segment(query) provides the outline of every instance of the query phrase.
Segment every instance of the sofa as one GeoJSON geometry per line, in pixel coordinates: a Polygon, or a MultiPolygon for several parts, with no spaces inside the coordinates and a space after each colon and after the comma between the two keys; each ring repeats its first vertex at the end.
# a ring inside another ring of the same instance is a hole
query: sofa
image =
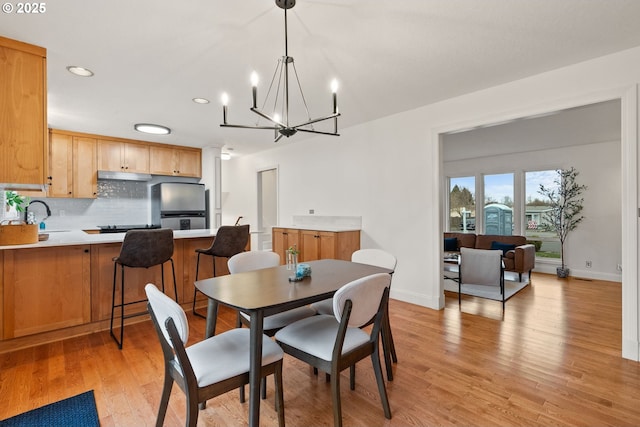
{"type": "Polygon", "coordinates": [[[503,250],[503,259],[505,271],[517,272],[521,282],[522,280],[522,273],[528,273],[530,277],[531,272],[535,266],[535,246],[532,244],[528,244],[525,236],[483,235],[479,234],[452,232],[445,232],[444,235],[445,252],[459,252],[461,247],[480,249],[498,249],[503,250]]]}

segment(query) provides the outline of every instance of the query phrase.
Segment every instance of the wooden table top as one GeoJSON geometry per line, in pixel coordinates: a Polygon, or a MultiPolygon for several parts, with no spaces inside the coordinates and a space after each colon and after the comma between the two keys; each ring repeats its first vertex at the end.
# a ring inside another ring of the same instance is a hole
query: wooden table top
{"type": "Polygon", "coordinates": [[[294,270],[287,270],[285,265],[270,268],[200,280],[195,283],[196,287],[205,295],[223,304],[245,312],[263,309],[266,315],[279,312],[295,306],[303,305],[329,298],[342,286],[354,280],[376,273],[391,273],[391,270],[375,266],[339,260],[326,259],[315,261],[306,262],[311,268],[311,276],[297,282],[290,282],[289,277],[295,275],[294,270]]]}

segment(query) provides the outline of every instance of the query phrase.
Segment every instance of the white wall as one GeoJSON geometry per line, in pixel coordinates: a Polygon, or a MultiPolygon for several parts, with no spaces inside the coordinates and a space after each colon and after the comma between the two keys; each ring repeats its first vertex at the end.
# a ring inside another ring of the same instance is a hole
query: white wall
{"type": "MultiPolygon", "coordinates": [[[[574,167],[580,172],[578,182],[589,187],[584,194],[585,201],[583,213],[586,217],[576,230],[570,234],[565,244],[565,260],[573,276],[605,280],[621,281],[621,273],[616,269],[622,258],[621,235],[621,162],[620,141],[573,146],[550,150],[538,150],[517,154],[501,155],[443,163],[443,174],[448,177],[471,176],[482,173],[486,174],[512,172],[519,178],[527,171],[532,171],[574,167]],[[585,269],[585,260],[592,260],[592,269],[585,269]]],[[[535,270],[555,274],[555,266],[537,262],[535,270]]]]}
{"type": "Polygon", "coordinates": [[[640,80],[640,47],[430,105],[343,130],[341,138],[317,137],[224,163],[223,192],[229,193],[222,208],[225,215],[233,216],[241,212],[255,224],[255,175],[258,168],[278,164],[280,173],[280,221],[287,221],[293,214],[303,214],[313,207],[317,214],[362,216],[363,230],[362,247],[381,247],[395,254],[398,260],[391,297],[437,309],[442,308],[444,301],[440,273],[441,239],[440,202],[443,193],[440,139],[440,133],[503,120],[547,112],[623,96],[623,121],[632,123],[623,134],[622,223],[631,240],[623,235],[623,263],[627,260],[623,274],[623,356],[638,360],[637,223],[637,131],[637,85],[640,80]]]}

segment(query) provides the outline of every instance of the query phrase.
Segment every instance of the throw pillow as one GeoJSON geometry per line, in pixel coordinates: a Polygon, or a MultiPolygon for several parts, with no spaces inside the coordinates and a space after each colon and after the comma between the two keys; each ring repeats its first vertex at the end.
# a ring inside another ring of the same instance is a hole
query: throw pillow
{"type": "Polygon", "coordinates": [[[503,256],[505,256],[506,255],[508,251],[516,249],[516,245],[514,244],[500,243],[502,242],[493,241],[490,249],[495,250],[502,250],[503,252],[503,256]]]}
{"type": "Polygon", "coordinates": [[[455,237],[451,237],[453,238],[444,238],[444,251],[447,252],[453,252],[458,251],[457,242],[457,238],[455,237]]]}

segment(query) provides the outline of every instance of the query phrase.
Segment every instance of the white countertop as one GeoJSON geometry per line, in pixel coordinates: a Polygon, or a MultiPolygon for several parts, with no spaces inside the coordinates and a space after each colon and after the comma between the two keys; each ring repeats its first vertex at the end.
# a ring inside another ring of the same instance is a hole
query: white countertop
{"type": "MultiPolygon", "coordinates": [[[[121,243],[124,239],[125,233],[115,233],[93,234],[87,233],[81,230],[46,230],[41,233],[50,235],[48,240],[32,244],[0,246],[0,250],[13,249],[34,248],[79,245],[113,243],[121,243]]],[[[199,229],[197,230],[174,230],[174,239],[209,237],[214,237],[217,229],[199,229]]]]}
{"type": "Polygon", "coordinates": [[[355,227],[344,226],[332,225],[284,225],[280,226],[275,226],[272,228],[283,228],[305,230],[323,231],[332,232],[340,232],[357,231],[361,231],[361,228],[355,227]]]}

